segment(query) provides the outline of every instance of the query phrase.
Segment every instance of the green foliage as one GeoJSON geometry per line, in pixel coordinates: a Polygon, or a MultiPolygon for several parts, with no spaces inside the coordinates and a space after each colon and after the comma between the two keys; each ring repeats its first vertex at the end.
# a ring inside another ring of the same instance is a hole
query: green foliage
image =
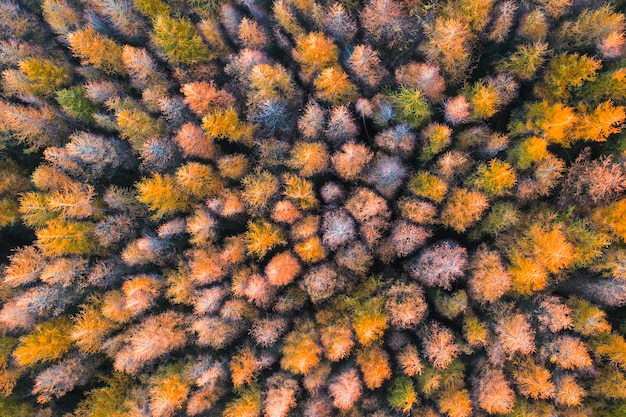
{"type": "Polygon", "coordinates": [[[102,378],[106,385],[102,387],[95,388],[88,392],[87,397],[79,403],[72,417],[120,417],[128,415],[129,410],[125,402],[128,398],[130,391],[132,381],[130,377],[121,373],[114,372],[111,376],[107,376],[102,378]]]}
{"type": "Polygon", "coordinates": [[[100,108],[87,98],[85,88],[80,86],[70,88],[57,91],[56,95],[56,99],[62,109],[68,116],[88,122],[93,121],[93,114],[100,108]]]}
{"type": "Polygon", "coordinates": [[[557,55],[550,60],[548,67],[540,83],[535,88],[535,94],[541,98],[553,102],[569,99],[574,89],[580,88],[584,83],[595,79],[597,72],[601,67],[601,63],[599,60],[575,53],[573,54],[562,53],[557,55]]]}
{"type": "Polygon", "coordinates": [[[471,235],[472,237],[477,238],[483,234],[488,234],[496,236],[515,226],[520,220],[521,216],[519,210],[515,204],[508,202],[499,202],[494,204],[490,211],[481,222],[479,226],[471,235]]]}
{"type": "Polygon", "coordinates": [[[430,120],[431,114],[431,110],[427,101],[419,90],[413,88],[403,87],[397,91],[389,93],[387,96],[397,113],[397,117],[398,119],[407,123],[416,128],[421,126],[430,120]]]}
{"type": "Polygon", "coordinates": [[[11,359],[10,357],[13,350],[17,344],[17,339],[12,337],[4,336],[0,336],[0,369],[7,368],[9,365],[11,359]]]}
{"type": "Polygon", "coordinates": [[[448,188],[447,184],[437,176],[433,175],[426,171],[419,171],[409,180],[408,188],[412,193],[418,196],[432,200],[437,203],[439,203],[443,201],[446,195],[448,188]]]}
{"type": "Polygon", "coordinates": [[[513,54],[499,63],[498,68],[503,71],[509,72],[523,81],[528,81],[532,79],[545,61],[548,50],[548,45],[542,42],[538,42],[533,44],[521,44],[513,54]]]}
{"type": "Polygon", "coordinates": [[[143,144],[150,139],[160,136],[165,130],[164,123],[160,119],[156,120],[147,113],[141,110],[129,108],[131,109],[123,109],[116,112],[116,119],[118,128],[122,137],[130,142],[135,150],[140,150],[143,144]]]}
{"type": "Polygon", "coordinates": [[[161,15],[169,15],[171,11],[171,7],[166,3],[160,0],[135,0],[134,3],[136,8],[141,12],[145,14],[154,19],[161,15]]]}
{"type": "Polygon", "coordinates": [[[5,398],[0,397],[0,417],[30,417],[35,415],[35,409],[33,405],[29,403],[19,401],[13,396],[5,398]]]}
{"type": "Polygon", "coordinates": [[[152,23],[154,27],[152,37],[154,43],[165,55],[170,62],[177,65],[184,64],[192,64],[209,59],[213,57],[208,48],[204,43],[192,22],[184,18],[174,18],[164,14],[157,15],[152,23]]]}
{"type": "Polygon", "coordinates": [[[490,197],[497,197],[506,195],[509,191],[517,182],[515,172],[511,166],[507,163],[497,159],[493,159],[489,163],[480,165],[472,176],[468,181],[469,185],[477,188],[490,197]]]}
{"type": "Polygon", "coordinates": [[[262,403],[261,396],[261,390],[256,386],[239,389],[237,392],[237,397],[227,404],[221,417],[259,417],[261,414],[262,403]]]}
{"type": "Polygon", "coordinates": [[[389,389],[387,398],[390,406],[394,410],[409,414],[414,405],[418,402],[417,394],[410,378],[402,376],[393,380],[391,387],[389,389]]]}

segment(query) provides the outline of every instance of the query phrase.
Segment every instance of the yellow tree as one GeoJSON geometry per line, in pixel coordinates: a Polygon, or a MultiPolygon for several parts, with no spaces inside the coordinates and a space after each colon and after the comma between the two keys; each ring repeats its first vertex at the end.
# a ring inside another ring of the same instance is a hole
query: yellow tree
{"type": "Polygon", "coordinates": [[[46,255],[51,256],[74,254],[89,254],[94,248],[94,243],[91,238],[92,224],[85,222],[76,222],[59,219],[52,219],[46,223],[45,227],[36,231],[37,241],[37,245],[46,255]]]}
{"type": "Polygon", "coordinates": [[[107,37],[98,33],[90,27],[78,30],[67,35],[67,39],[70,49],[74,55],[81,59],[83,63],[91,65],[108,73],[123,74],[125,71],[122,56],[122,47],[107,37]]]}
{"type": "Polygon", "coordinates": [[[310,81],[323,70],[330,67],[338,67],[338,48],[332,41],[323,34],[318,32],[312,32],[306,35],[301,35],[296,38],[296,46],[293,52],[293,58],[300,64],[305,80],[310,81]]]}
{"type": "Polygon", "coordinates": [[[245,234],[247,251],[251,254],[260,258],[261,258],[269,251],[276,246],[286,244],[282,230],[277,226],[265,220],[257,220],[248,224],[248,229],[245,234]]]}
{"type": "Polygon", "coordinates": [[[153,217],[158,218],[178,212],[187,209],[189,202],[188,197],[183,191],[177,183],[173,175],[166,174],[162,175],[157,173],[150,177],[144,178],[137,184],[138,198],[139,201],[149,206],[149,209],[154,213],[153,217]]]}
{"type": "Polygon", "coordinates": [[[622,130],[621,126],[626,119],[626,112],[624,106],[614,106],[611,101],[607,101],[598,105],[593,112],[584,115],[578,128],[577,134],[580,138],[597,142],[605,142],[610,135],[618,133],[622,130]]]}
{"type": "Polygon", "coordinates": [[[152,41],[165,55],[168,60],[175,65],[184,64],[192,64],[204,60],[209,59],[213,57],[208,48],[204,43],[198,32],[192,22],[185,18],[174,18],[166,14],[159,14],[153,21],[153,26],[152,41]]]}
{"type": "Polygon", "coordinates": [[[19,343],[13,352],[13,357],[19,366],[31,366],[43,362],[59,359],[71,348],[72,342],[70,337],[71,323],[67,318],[61,318],[40,324],[30,333],[20,338],[19,343]]]}

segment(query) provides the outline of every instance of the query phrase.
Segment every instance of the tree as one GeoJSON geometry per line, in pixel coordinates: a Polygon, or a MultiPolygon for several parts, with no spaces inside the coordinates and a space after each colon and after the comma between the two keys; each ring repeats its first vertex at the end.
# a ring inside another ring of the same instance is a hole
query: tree
{"type": "Polygon", "coordinates": [[[527,398],[536,399],[548,399],[555,396],[556,388],[551,380],[551,374],[549,370],[536,363],[531,360],[527,360],[517,363],[513,372],[513,376],[517,388],[521,395],[527,398]]]}
{"type": "Polygon", "coordinates": [[[463,188],[459,188],[450,192],[440,217],[441,223],[445,226],[459,232],[463,232],[480,219],[489,205],[486,197],[482,193],[475,191],[469,191],[463,188]]]}
{"type": "Polygon", "coordinates": [[[75,254],[79,255],[91,253],[94,247],[90,234],[93,228],[92,223],[82,222],[77,222],[59,219],[52,219],[46,223],[44,228],[37,230],[37,246],[48,256],[75,254]]]}
{"type": "Polygon", "coordinates": [[[456,82],[460,81],[468,70],[471,60],[471,50],[472,34],[470,28],[465,22],[453,18],[437,17],[432,25],[427,28],[428,41],[424,44],[423,48],[429,58],[434,61],[440,64],[440,67],[450,76],[452,81],[456,82]]]}
{"type": "Polygon", "coordinates": [[[276,246],[285,244],[283,233],[281,229],[266,220],[257,220],[248,224],[248,229],[245,236],[246,238],[246,246],[249,253],[260,258],[264,257],[267,252],[276,246]]]}
{"type": "Polygon", "coordinates": [[[143,90],[152,86],[159,85],[165,86],[167,82],[165,74],[159,68],[156,62],[150,53],[144,48],[135,47],[125,44],[122,48],[122,59],[124,66],[136,88],[143,90]]]}
{"type": "Polygon", "coordinates": [[[75,318],[70,334],[72,341],[83,351],[87,353],[95,353],[101,350],[104,342],[109,335],[120,326],[111,320],[105,317],[100,310],[102,306],[102,300],[96,298],[93,302],[84,306],[79,314],[75,318]]]}
{"type": "Polygon", "coordinates": [[[267,383],[268,389],[264,402],[264,417],[287,417],[290,411],[297,406],[296,396],[298,392],[298,382],[286,375],[278,374],[268,379],[267,383]]]}
{"type": "Polygon", "coordinates": [[[511,165],[498,159],[493,159],[487,164],[480,164],[468,182],[468,183],[483,192],[490,197],[499,197],[507,194],[511,188],[517,183],[515,172],[511,165]]]}
{"type": "Polygon", "coordinates": [[[285,338],[285,342],[282,349],[282,357],[280,363],[281,368],[296,374],[305,375],[314,369],[319,363],[322,350],[317,341],[319,336],[312,322],[303,322],[296,329],[288,334],[285,338]]]}
{"type": "Polygon", "coordinates": [[[407,267],[410,275],[425,285],[430,287],[435,286],[450,290],[453,282],[464,275],[468,262],[466,249],[451,241],[441,241],[434,245],[426,248],[415,258],[408,263],[407,267]]]}
{"type": "Polygon", "coordinates": [[[184,157],[196,157],[204,159],[212,159],[215,154],[215,147],[212,140],[208,137],[205,134],[201,128],[191,122],[189,122],[181,126],[177,133],[174,140],[182,150],[184,157]]]}
{"type": "Polygon", "coordinates": [[[351,142],[356,139],[358,132],[357,126],[347,105],[342,105],[340,106],[336,106],[331,109],[330,115],[327,126],[324,132],[326,138],[335,144],[346,142],[351,142]]]}
{"type": "Polygon", "coordinates": [[[245,16],[240,22],[237,35],[240,43],[242,44],[244,48],[257,49],[259,50],[264,48],[268,43],[268,38],[264,28],[259,23],[245,16]]]}
{"type": "Polygon", "coordinates": [[[419,356],[418,351],[416,346],[412,344],[407,344],[399,353],[397,356],[397,361],[400,366],[403,373],[409,377],[413,377],[418,375],[422,373],[424,367],[419,356]]]}
{"type": "Polygon", "coordinates": [[[50,60],[38,58],[28,58],[19,62],[18,66],[21,74],[14,74],[18,79],[24,77],[22,82],[25,83],[20,87],[20,82],[15,84],[10,80],[13,76],[11,70],[6,70],[3,74],[3,83],[6,92],[24,95],[32,94],[36,96],[43,97],[49,96],[57,90],[71,82],[71,73],[67,66],[60,65],[50,60]],[[12,84],[16,87],[12,89],[12,84]]]}
{"type": "Polygon", "coordinates": [[[472,402],[469,393],[466,389],[448,389],[441,393],[437,401],[440,410],[451,417],[469,417],[472,413],[472,402]]]}
{"type": "Polygon", "coordinates": [[[504,352],[511,356],[518,352],[524,355],[528,355],[535,350],[534,337],[534,332],[522,314],[516,314],[511,317],[507,317],[498,321],[496,332],[500,343],[504,352]]]}
{"type": "Polygon", "coordinates": [[[61,36],[66,35],[78,29],[81,22],[78,13],[64,0],[44,0],[42,4],[42,10],[44,19],[50,26],[53,32],[61,36]]]}
{"type": "Polygon", "coordinates": [[[419,197],[426,198],[435,202],[435,203],[439,203],[443,201],[448,189],[447,183],[436,176],[426,171],[420,170],[409,180],[408,187],[409,191],[419,197]]]}
{"type": "Polygon", "coordinates": [[[223,138],[229,141],[249,145],[252,143],[252,137],[254,130],[254,126],[240,120],[236,111],[232,108],[222,110],[218,110],[208,114],[202,119],[202,126],[207,134],[209,139],[223,138]]]}
{"type": "Polygon", "coordinates": [[[497,67],[501,70],[510,73],[523,81],[530,81],[545,62],[545,59],[548,52],[548,44],[543,42],[536,42],[532,44],[522,44],[518,46],[516,51],[507,58],[501,61],[497,67]]]}
{"type": "Polygon", "coordinates": [[[423,330],[423,338],[422,343],[425,356],[435,369],[442,370],[449,366],[460,353],[459,347],[454,341],[454,336],[451,330],[444,326],[434,321],[428,324],[423,330]]]}
{"type": "Polygon", "coordinates": [[[448,147],[452,142],[452,129],[445,125],[437,123],[430,123],[422,132],[422,137],[424,142],[419,159],[423,161],[428,161],[448,147]]]}
{"type": "Polygon", "coordinates": [[[340,410],[348,410],[352,408],[360,397],[362,392],[362,383],[355,368],[350,368],[335,376],[331,381],[328,388],[333,401],[333,405],[340,410]]]}
{"type": "Polygon", "coordinates": [[[184,325],[185,321],[184,316],[179,313],[169,311],[156,315],[149,316],[139,323],[133,326],[123,334],[125,344],[123,348],[116,353],[114,360],[114,366],[117,371],[128,373],[137,373],[144,364],[185,345],[187,339],[184,325]]]}
{"type": "Polygon", "coordinates": [[[275,345],[281,338],[288,325],[287,320],[281,317],[274,317],[272,318],[268,318],[256,320],[253,324],[250,333],[258,346],[265,347],[269,347],[275,345]]]}
{"type": "Polygon", "coordinates": [[[584,343],[580,339],[567,335],[560,336],[546,347],[549,357],[549,361],[556,364],[564,369],[571,370],[585,368],[591,366],[592,360],[584,343]]]}
{"type": "Polygon", "coordinates": [[[259,361],[254,352],[248,345],[241,348],[231,357],[230,362],[231,377],[234,387],[237,388],[243,385],[251,385],[257,378],[259,370],[259,361]]]}
{"type": "Polygon", "coordinates": [[[358,97],[356,87],[349,79],[348,75],[342,70],[336,67],[329,67],[322,70],[319,75],[315,78],[314,83],[317,92],[317,96],[322,100],[329,102],[334,105],[341,105],[347,102],[355,101],[358,97]]]}
{"type": "Polygon", "coordinates": [[[75,183],[62,189],[56,190],[49,195],[46,200],[47,206],[52,210],[60,213],[60,216],[64,218],[83,219],[89,217],[94,213],[93,200],[95,196],[95,192],[92,186],[75,183]]]}
{"type": "Polygon", "coordinates": [[[261,391],[256,387],[247,387],[237,392],[237,397],[229,402],[223,412],[222,417],[258,417],[261,415],[262,407],[262,402],[261,391]]]}
{"type": "Polygon", "coordinates": [[[95,31],[94,29],[87,27],[68,34],[66,38],[73,54],[79,58],[84,63],[90,65],[107,73],[116,74],[124,74],[125,72],[122,57],[122,47],[107,37],[95,31]]]}
{"type": "Polygon", "coordinates": [[[150,210],[154,212],[154,217],[158,218],[169,215],[187,209],[188,205],[188,197],[178,185],[174,176],[169,174],[163,175],[157,173],[150,177],[144,178],[137,184],[138,200],[142,203],[148,205],[150,210]]]}
{"type": "Polygon", "coordinates": [[[77,387],[86,384],[92,375],[92,371],[84,359],[80,356],[74,356],[48,368],[37,375],[33,389],[33,394],[38,395],[37,402],[43,404],[50,402],[55,398],[60,398],[77,387]]]}
{"type": "Polygon", "coordinates": [[[320,136],[324,128],[326,122],[324,109],[315,101],[309,101],[305,107],[302,115],[298,121],[298,128],[305,138],[311,139],[315,139],[320,136]]]}
{"type": "Polygon", "coordinates": [[[43,149],[49,146],[57,145],[61,143],[61,138],[65,137],[68,133],[68,127],[56,111],[51,106],[44,104],[38,107],[32,107],[13,105],[0,100],[0,115],[2,118],[2,130],[11,132],[19,141],[27,146],[26,152],[32,152],[43,149]]]}
{"type": "Polygon", "coordinates": [[[557,55],[550,60],[542,81],[535,88],[535,94],[541,98],[552,102],[569,99],[571,90],[582,86],[585,82],[594,80],[597,72],[600,68],[601,64],[599,60],[575,53],[573,54],[562,53],[557,55]]]}
{"type": "Polygon", "coordinates": [[[445,120],[449,123],[453,125],[458,125],[463,124],[469,121],[471,116],[470,109],[470,104],[467,100],[463,95],[459,95],[444,101],[445,120]]]}
{"type": "Polygon", "coordinates": [[[337,67],[338,63],[338,49],[336,45],[322,33],[316,32],[312,32],[306,35],[300,35],[296,37],[296,46],[292,54],[293,59],[300,64],[303,74],[305,80],[310,82],[316,76],[321,73],[324,69],[337,67]]]}
{"type": "Polygon", "coordinates": [[[71,117],[84,121],[90,122],[94,121],[94,113],[100,108],[87,98],[85,87],[80,86],[76,86],[66,89],[58,90],[56,93],[56,99],[64,113],[71,117]]]}
{"type": "Polygon", "coordinates": [[[184,18],[173,18],[165,14],[160,14],[154,18],[153,25],[152,40],[155,46],[160,49],[171,63],[176,65],[185,64],[193,64],[204,60],[213,58],[213,54],[209,50],[198,33],[192,22],[184,18]]]}
{"type": "Polygon", "coordinates": [[[583,139],[590,140],[596,142],[605,142],[610,135],[621,132],[621,127],[626,118],[626,112],[624,106],[614,106],[611,101],[607,101],[598,105],[593,112],[584,115],[578,128],[577,136],[583,139]]]}
{"type": "Polygon", "coordinates": [[[389,355],[379,346],[373,345],[358,350],[356,356],[356,363],[359,365],[366,387],[371,390],[381,387],[383,383],[391,377],[392,373],[389,361],[389,355]]]}
{"type": "Polygon", "coordinates": [[[587,394],[584,388],[577,383],[575,377],[572,375],[565,375],[556,379],[555,384],[556,385],[555,402],[558,405],[569,407],[574,407],[579,406],[583,403],[583,399],[587,394]]]}
{"type": "Polygon", "coordinates": [[[414,128],[418,128],[422,125],[430,120],[431,114],[431,110],[429,104],[424,98],[422,93],[417,88],[401,87],[400,89],[389,94],[388,98],[396,111],[398,115],[397,118],[402,121],[407,123],[414,128]]]}
{"type": "Polygon", "coordinates": [[[377,191],[387,198],[392,198],[395,193],[403,184],[408,174],[406,167],[402,163],[400,158],[396,156],[389,156],[383,153],[379,153],[375,158],[369,169],[365,180],[376,188],[377,191]]]}
{"type": "Polygon", "coordinates": [[[416,88],[421,92],[433,103],[439,102],[443,99],[445,87],[446,87],[444,78],[440,74],[440,68],[432,63],[422,63],[412,62],[406,65],[398,67],[395,74],[398,84],[403,86],[416,88]]]}
{"type": "Polygon", "coordinates": [[[332,250],[335,250],[340,247],[353,240],[356,236],[355,223],[354,221],[345,210],[328,211],[323,217],[322,228],[323,232],[323,243],[332,250]]]}
{"type": "Polygon", "coordinates": [[[176,172],[176,181],[185,193],[197,198],[203,199],[218,195],[223,188],[222,182],[216,172],[208,165],[195,162],[190,162],[180,167],[176,172]]]}
{"type": "Polygon", "coordinates": [[[295,94],[295,87],[288,72],[282,65],[278,64],[271,65],[267,64],[258,64],[253,67],[249,75],[250,87],[252,91],[248,92],[248,102],[253,105],[258,105],[269,100],[289,99],[293,99],[295,94]]]}
{"type": "Polygon", "coordinates": [[[69,336],[71,325],[70,321],[66,318],[61,318],[45,322],[36,326],[32,332],[20,338],[19,343],[13,352],[13,357],[18,365],[28,367],[44,362],[60,359],[71,347],[72,342],[69,336]]]}
{"type": "Polygon", "coordinates": [[[611,156],[604,157],[600,159],[593,160],[589,160],[589,148],[581,152],[569,169],[566,177],[563,182],[563,186],[559,201],[564,205],[572,202],[582,206],[589,207],[604,204],[616,198],[622,191],[626,189],[626,171],[622,165],[615,162],[611,156]]]}
{"type": "Polygon", "coordinates": [[[302,176],[309,177],[324,172],[327,168],[330,157],[328,153],[327,147],[324,142],[300,142],[295,144],[291,151],[291,157],[288,163],[293,168],[298,170],[302,176]]]}
{"type": "Polygon", "coordinates": [[[397,47],[410,40],[410,34],[413,29],[410,19],[408,19],[405,11],[404,4],[391,0],[371,0],[362,10],[360,14],[361,23],[367,34],[375,42],[386,46],[390,48],[397,47]]]}
{"type": "Polygon", "coordinates": [[[516,13],[518,7],[514,1],[504,1],[497,6],[494,10],[491,25],[488,36],[488,40],[499,43],[504,42],[509,37],[510,31],[513,26],[516,19],[516,13]]]}
{"type": "Polygon", "coordinates": [[[472,267],[473,271],[468,283],[470,295],[480,303],[490,303],[496,301],[509,291],[511,285],[511,276],[502,263],[500,255],[496,250],[490,250],[485,246],[481,244],[475,253],[472,267]]]}
{"type": "Polygon", "coordinates": [[[404,220],[401,220],[396,222],[393,226],[392,232],[388,240],[389,248],[397,257],[405,257],[409,255],[418,248],[424,245],[425,241],[433,234],[428,230],[404,220]]]}
{"type": "Polygon", "coordinates": [[[371,87],[377,87],[386,74],[386,70],[381,65],[380,59],[377,52],[369,46],[365,45],[357,45],[354,49],[348,61],[349,68],[357,77],[364,84],[371,87]]]}
{"type": "Polygon", "coordinates": [[[317,236],[313,236],[295,245],[294,249],[298,256],[306,263],[311,264],[316,263],[320,261],[325,258],[327,254],[321,239],[317,236]]]}
{"type": "Polygon", "coordinates": [[[559,31],[559,41],[563,42],[569,46],[577,48],[583,48],[593,46],[599,47],[605,39],[614,33],[618,33],[623,31],[626,23],[624,15],[613,10],[610,5],[603,5],[594,10],[590,8],[584,9],[576,18],[566,22],[562,25],[559,31]]]}
{"type": "Polygon", "coordinates": [[[268,263],[265,268],[265,274],[270,284],[276,286],[282,286],[287,285],[293,281],[301,272],[301,267],[296,257],[290,252],[283,252],[274,256],[268,263]]]}
{"type": "Polygon", "coordinates": [[[480,378],[477,382],[476,388],[479,407],[490,414],[506,414],[512,411],[515,400],[515,394],[505,377],[504,372],[500,369],[486,369],[481,372],[480,378]]]}
{"type": "Polygon", "coordinates": [[[359,177],[364,169],[372,159],[373,155],[366,145],[362,144],[346,143],[335,153],[333,155],[331,159],[335,170],[339,176],[346,180],[353,180],[359,177]]]}
{"type": "Polygon", "coordinates": [[[399,411],[405,414],[409,414],[413,408],[419,401],[411,379],[403,376],[394,379],[392,384],[389,389],[387,398],[388,402],[392,409],[399,411]]]}
{"type": "Polygon", "coordinates": [[[330,320],[324,320],[320,319],[321,313],[317,316],[321,326],[320,333],[320,340],[324,350],[324,354],[326,358],[333,362],[339,362],[349,356],[355,343],[354,336],[349,320],[339,318],[332,316],[330,320]]]}
{"type": "Polygon", "coordinates": [[[148,394],[149,400],[149,408],[152,415],[156,417],[166,417],[174,415],[177,410],[182,408],[188,396],[190,389],[190,381],[183,375],[177,372],[181,371],[174,366],[169,369],[164,369],[164,374],[158,377],[153,383],[148,394]]]}

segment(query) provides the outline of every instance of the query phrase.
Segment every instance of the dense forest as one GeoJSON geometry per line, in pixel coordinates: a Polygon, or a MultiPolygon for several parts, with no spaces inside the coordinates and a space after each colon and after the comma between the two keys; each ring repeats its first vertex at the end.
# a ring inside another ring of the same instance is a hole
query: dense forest
{"type": "Polygon", "coordinates": [[[626,91],[626,1],[583,0],[0,0],[0,417],[153,417],[188,416],[245,417],[554,417],[626,417],[626,91]]]}

